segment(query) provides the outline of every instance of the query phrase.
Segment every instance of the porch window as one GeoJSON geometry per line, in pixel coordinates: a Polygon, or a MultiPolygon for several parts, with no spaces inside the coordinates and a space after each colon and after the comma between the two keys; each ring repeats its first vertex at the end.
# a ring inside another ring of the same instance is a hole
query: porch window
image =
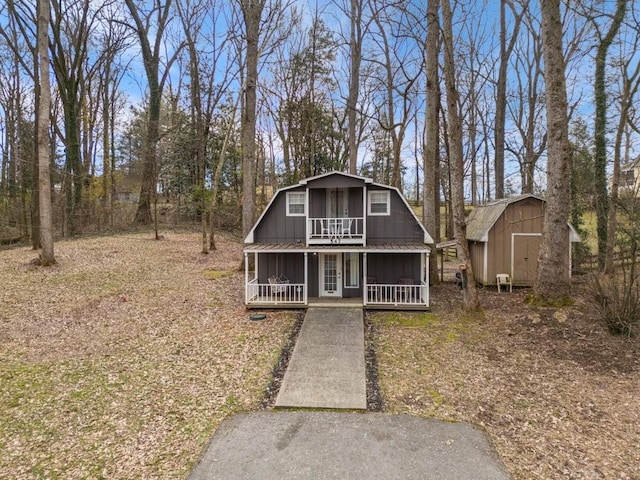
{"type": "Polygon", "coordinates": [[[305,216],[305,192],[287,192],[287,216],[305,216]]]}
{"type": "Polygon", "coordinates": [[[390,215],[390,191],[369,191],[368,194],[369,199],[368,206],[368,215],[390,215]]]}
{"type": "Polygon", "coordinates": [[[345,274],[344,276],[345,288],[359,288],[359,254],[355,253],[344,253],[344,270],[345,274]]]}

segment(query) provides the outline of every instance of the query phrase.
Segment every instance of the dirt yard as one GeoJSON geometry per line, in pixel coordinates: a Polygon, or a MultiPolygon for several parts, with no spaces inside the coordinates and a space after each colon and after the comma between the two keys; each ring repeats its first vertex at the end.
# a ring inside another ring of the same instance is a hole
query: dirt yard
{"type": "Polygon", "coordinates": [[[55,244],[58,264],[51,268],[34,267],[30,262],[36,256],[30,249],[22,248],[0,251],[0,472],[0,478],[122,479],[185,478],[217,425],[230,413],[259,409],[274,364],[295,320],[295,312],[270,313],[265,321],[251,322],[242,304],[244,274],[236,272],[242,258],[240,244],[227,237],[218,237],[218,251],[206,256],[200,253],[199,234],[168,232],[160,242],[148,234],[102,237],[65,241],[55,244]]]}
{"type": "MultiPolygon", "coordinates": [[[[0,250],[0,478],[24,479],[41,478],[185,478],[214,430],[230,414],[264,408],[275,364],[295,325],[297,312],[270,312],[265,321],[251,322],[242,304],[244,275],[236,270],[241,260],[241,244],[227,236],[218,237],[218,252],[201,255],[199,234],[168,232],[161,241],[153,241],[151,233],[72,240],[56,243],[57,265],[49,269],[33,266],[34,252],[27,248],[0,250]]],[[[384,411],[471,422],[485,428],[514,479],[640,479],[640,340],[611,337],[593,318],[581,284],[576,285],[576,306],[562,309],[534,308],[524,304],[525,289],[498,295],[492,288],[482,292],[483,315],[466,316],[460,309],[460,293],[452,283],[432,289],[433,310],[430,314],[376,312],[369,316],[384,411]]]]}
{"type": "Polygon", "coordinates": [[[640,479],[640,344],[638,340],[613,337],[598,324],[585,300],[584,285],[578,283],[575,290],[576,306],[559,309],[529,307],[524,303],[525,289],[516,289],[512,295],[488,288],[480,292],[484,314],[470,316],[461,311],[460,291],[451,283],[432,288],[433,310],[430,314],[375,313],[370,316],[376,332],[378,373],[386,411],[469,422],[485,428],[514,479],[602,479],[619,480],[640,479]]]}

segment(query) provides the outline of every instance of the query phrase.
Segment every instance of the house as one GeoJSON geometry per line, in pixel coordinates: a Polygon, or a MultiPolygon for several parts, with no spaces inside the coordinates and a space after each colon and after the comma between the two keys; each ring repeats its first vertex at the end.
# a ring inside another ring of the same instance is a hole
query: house
{"type": "Polygon", "coordinates": [[[369,308],[402,309],[426,309],[429,305],[428,272],[431,238],[398,190],[363,177],[339,172],[333,172],[301,180],[298,184],[278,190],[244,241],[245,269],[245,302],[248,308],[269,307],[304,307],[318,302],[348,299],[369,308]]]}
{"type": "Polygon", "coordinates": [[[621,194],[625,194],[634,197],[640,196],[640,156],[635,161],[625,164],[620,167],[620,172],[619,189],[621,194]]]}
{"type": "MultiPolygon", "coordinates": [[[[476,281],[484,285],[496,285],[497,274],[509,274],[513,286],[532,286],[536,280],[538,256],[541,243],[545,206],[545,199],[529,194],[500,200],[474,208],[467,221],[467,238],[469,245],[472,267],[476,281]]],[[[567,224],[567,234],[570,240],[565,257],[567,270],[571,275],[571,242],[579,242],[580,238],[571,225],[567,224]]]]}

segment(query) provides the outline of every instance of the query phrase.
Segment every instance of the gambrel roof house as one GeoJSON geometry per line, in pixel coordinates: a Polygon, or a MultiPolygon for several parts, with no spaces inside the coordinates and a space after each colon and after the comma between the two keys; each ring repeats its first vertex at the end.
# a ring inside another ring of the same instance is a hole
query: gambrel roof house
{"type": "Polygon", "coordinates": [[[365,177],[339,172],[332,172],[302,180],[297,184],[278,190],[244,241],[245,267],[245,302],[248,307],[300,307],[328,300],[349,299],[368,308],[425,309],[429,306],[428,269],[430,252],[428,245],[433,241],[397,188],[376,183],[365,177]],[[255,269],[250,271],[251,262],[255,269]]]}
{"type": "MultiPolygon", "coordinates": [[[[483,205],[475,207],[467,220],[467,236],[474,275],[477,282],[486,285],[496,285],[497,274],[507,274],[511,279],[512,284],[518,286],[532,286],[536,279],[538,256],[541,243],[546,200],[531,194],[526,194],[520,196],[502,199],[483,205]]],[[[565,266],[571,274],[571,242],[580,242],[580,237],[571,225],[567,224],[566,232],[569,238],[568,247],[565,253],[565,266]]]]}

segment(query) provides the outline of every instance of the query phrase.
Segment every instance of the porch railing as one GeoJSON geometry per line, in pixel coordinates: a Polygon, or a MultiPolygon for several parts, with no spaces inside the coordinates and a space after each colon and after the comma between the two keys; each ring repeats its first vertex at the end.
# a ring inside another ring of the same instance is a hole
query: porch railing
{"type": "Polygon", "coordinates": [[[395,306],[402,305],[414,305],[419,306],[427,305],[427,285],[423,281],[421,284],[411,285],[389,284],[368,284],[366,287],[366,304],[377,305],[391,305],[395,306]]]}
{"type": "Polygon", "coordinates": [[[348,218],[308,218],[308,224],[307,235],[309,243],[347,243],[364,244],[364,217],[350,217],[348,218]]]}
{"type": "Polygon", "coordinates": [[[278,284],[262,283],[258,283],[257,279],[253,279],[247,285],[247,304],[305,304],[305,284],[282,283],[278,284]]]}

